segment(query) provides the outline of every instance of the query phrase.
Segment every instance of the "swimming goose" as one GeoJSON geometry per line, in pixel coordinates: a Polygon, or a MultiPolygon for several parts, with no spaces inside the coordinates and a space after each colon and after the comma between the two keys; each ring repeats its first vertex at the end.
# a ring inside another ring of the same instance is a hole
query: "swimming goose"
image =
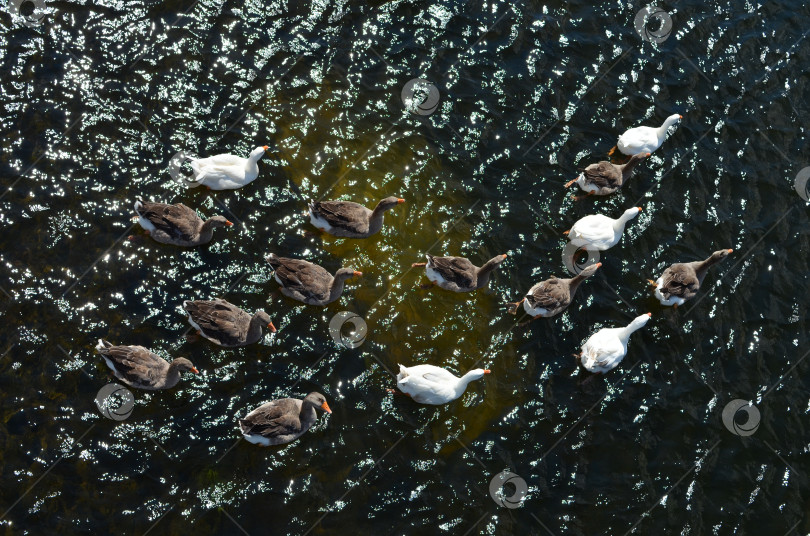
{"type": "Polygon", "coordinates": [[[359,238],[366,238],[379,232],[383,224],[383,214],[406,200],[395,197],[388,197],[378,202],[373,211],[357,203],[344,201],[323,201],[317,202],[309,201],[309,214],[312,225],[325,232],[338,237],[359,238]]]}
{"type": "Polygon", "coordinates": [[[322,409],[328,413],[332,413],[324,396],[316,392],[311,392],[303,400],[288,398],[279,399],[263,404],[251,412],[243,419],[239,419],[240,428],[245,439],[252,443],[267,446],[289,443],[304,434],[317,420],[317,414],[316,407],[322,409]]]}
{"type": "Polygon", "coordinates": [[[150,390],[170,389],[178,383],[182,372],[199,372],[188,359],[181,357],[175,358],[170,364],[164,359],[142,346],[115,346],[103,339],[99,339],[96,349],[117,378],[131,387],[150,390]]]}
{"type": "Polygon", "coordinates": [[[589,247],[603,251],[612,247],[619,242],[624,231],[626,223],[636,217],[642,209],[638,206],[625,211],[621,217],[615,220],[603,215],[589,215],[582,218],[575,223],[570,230],[565,232],[570,242],[579,247],[589,247]]]}
{"type": "Polygon", "coordinates": [[[614,369],[623,359],[627,352],[627,347],[631,334],[645,325],[651,317],[651,312],[635,318],[627,327],[617,328],[604,328],[599,330],[586,341],[579,357],[584,368],[591,372],[604,373],[614,369]]]}
{"type": "Polygon", "coordinates": [[[686,263],[677,263],[672,265],[664,271],[663,275],[655,281],[647,280],[655,288],[655,295],[663,305],[676,307],[683,304],[687,300],[693,298],[697,293],[710,267],[724,260],[734,249],[726,249],[714,252],[710,257],[702,261],[697,261],[686,263]]]}
{"type": "Polygon", "coordinates": [[[534,318],[551,317],[562,313],[570,304],[580,284],[586,279],[594,274],[602,264],[598,263],[587,267],[574,277],[569,279],[559,279],[553,276],[549,279],[534,285],[521,301],[509,304],[508,312],[516,315],[518,307],[522,304],[525,311],[534,318]]]}
{"type": "Polygon", "coordinates": [[[198,333],[215,344],[225,347],[236,347],[248,345],[259,341],[263,335],[263,327],[267,327],[273,332],[277,331],[266,312],[259,310],[252,316],[240,308],[222,299],[215,299],[210,301],[204,300],[184,301],[183,306],[188,316],[188,323],[196,329],[198,333]]]}
{"type": "Polygon", "coordinates": [[[460,397],[465,391],[467,386],[470,382],[481,378],[491,371],[483,369],[473,369],[460,378],[457,377],[445,369],[431,365],[419,365],[411,367],[400,366],[400,371],[397,377],[397,387],[404,393],[410,396],[417,402],[425,404],[441,405],[452,401],[460,397]]]}
{"type": "Polygon", "coordinates": [[[304,260],[280,257],[272,253],[265,258],[273,269],[275,279],[281,286],[281,292],[289,297],[307,304],[323,306],[333,302],[340,298],[345,282],[348,278],[363,276],[362,272],[347,268],[341,268],[333,276],[324,268],[304,260]]]}
{"type": "Polygon", "coordinates": [[[492,272],[507,258],[506,254],[499,255],[491,259],[480,268],[471,263],[467,258],[450,256],[446,257],[435,257],[426,253],[428,263],[413,263],[411,267],[425,267],[427,279],[444,289],[456,292],[467,292],[476,290],[487,285],[492,272]]]}
{"type": "Polygon", "coordinates": [[[195,176],[193,180],[189,181],[189,188],[204,185],[214,190],[238,189],[248,184],[257,178],[259,171],[258,162],[268,149],[268,146],[254,148],[247,159],[231,154],[221,154],[205,158],[192,160],[190,164],[195,176]]]}
{"type": "Polygon", "coordinates": [[[662,145],[666,138],[667,132],[669,127],[678,123],[683,115],[675,114],[668,117],[660,127],[650,127],[642,126],[629,129],[619,136],[617,144],[608,154],[612,155],[618,147],[618,150],[625,155],[634,155],[638,153],[652,153],[662,145]]]}
{"type": "Polygon", "coordinates": [[[208,243],[212,239],[214,228],[219,227],[232,226],[233,224],[222,216],[215,216],[204,221],[200,218],[194,210],[181,203],[171,205],[160,203],[148,202],[138,199],[134,205],[140,226],[155,240],[161,243],[191,247],[208,243]]]}
{"type": "Polygon", "coordinates": [[[607,161],[603,161],[587,166],[577,178],[565,184],[566,189],[576,182],[581,189],[589,195],[607,195],[615,192],[620,189],[631,176],[635,166],[651,154],[652,153],[638,153],[632,156],[630,160],[626,163],[621,165],[617,165],[607,161]]]}

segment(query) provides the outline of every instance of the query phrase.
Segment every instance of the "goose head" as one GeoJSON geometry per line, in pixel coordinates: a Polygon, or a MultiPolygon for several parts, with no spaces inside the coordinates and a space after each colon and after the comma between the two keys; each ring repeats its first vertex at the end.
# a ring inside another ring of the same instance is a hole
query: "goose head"
{"type": "Polygon", "coordinates": [[[312,392],[305,397],[304,402],[307,402],[331,414],[332,412],[325,398],[325,396],[317,392],[312,392]]]}
{"type": "Polygon", "coordinates": [[[405,199],[394,197],[396,196],[392,196],[380,200],[375,209],[384,210],[389,210],[400,204],[405,202],[405,199]]]}
{"type": "Polygon", "coordinates": [[[233,223],[228,220],[223,216],[217,215],[209,218],[208,222],[209,226],[214,227],[220,227],[233,226],[233,223]]]}
{"type": "Polygon", "coordinates": [[[255,313],[254,318],[259,320],[269,328],[271,332],[276,332],[277,330],[273,324],[268,314],[264,310],[260,310],[255,313]]]}
{"type": "Polygon", "coordinates": [[[667,128],[678,123],[682,118],[683,116],[679,114],[673,114],[666,118],[666,119],[663,126],[667,128]]]}
{"type": "Polygon", "coordinates": [[[256,161],[262,157],[269,148],[270,147],[266,146],[260,146],[253,149],[250,154],[249,159],[256,161]]]}
{"type": "Polygon", "coordinates": [[[362,272],[356,271],[350,268],[340,268],[335,274],[334,279],[341,281],[344,281],[350,278],[355,277],[360,277],[363,275],[362,272]]]}
{"type": "Polygon", "coordinates": [[[491,371],[487,369],[476,368],[471,370],[465,374],[463,378],[468,381],[473,381],[478,380],[482,378],[486,375],[491,373],[491,371]]]}
{"type": "Polygon", "coordinates": [[[191,361],[186,358],[182,357],[178,357],[173,360],[170,367],[175,369],[181,372],[191,372],[196,374],[200,371],[193,365],[191,361]]]}

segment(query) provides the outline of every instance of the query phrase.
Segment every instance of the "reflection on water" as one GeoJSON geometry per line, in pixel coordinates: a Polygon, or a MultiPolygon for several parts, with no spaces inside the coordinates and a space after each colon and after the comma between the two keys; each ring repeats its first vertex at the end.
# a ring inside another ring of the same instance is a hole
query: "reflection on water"
{"type": "Polygon", "coordinates": [[[807,209],[793,182],[803,165],[808,40],[794,22],[807,8],[688,2],[669,7],[673,26],[665,40],[637,33],[635,7],[610,4],[344,2],[203,2],[50,4],[39,26],[5,11],[2,26],[2,165],[0,279],[3,472],[2,521],[8,534],[108,532],[142,534],[262,534],[343,534],[349,525],[366,534],[423,534],[427,524],[443,534],[522,534],[727,533],[784,533],[802,521],[804,395],[807,209]],[[617,246],[601,254],[602,267],[562,316],[523,325],[505,309],[534,283],[554,275],[567,278],[562,232],[587,213],[615,214],[636,205],[645,208],[617,246]],[[167,392],[135,392],[135,408],[123,422],[102,418],[93,400],[111,377],[93,349],[100,336],[116,344],[141,344],[167,357],[188,356],[202,372],[167,392]],[[618,194],[575,202],[562,186],[584,166],[603,158],[624,128],[657,123],[674,112],[685,119],[618,194]],[[226,349],[187,339],[183,300],[218,296],[249,310],[266,309],[280,331],[247,348],[226,349]],[[241,440],[235,420],[268,399],[324,392],[333,411],[291,445],[264,450],[241,440]],[[192,206],[206,217],[220,213],[235,223],[204,247],[188,250],[159,244],[144,236],[131,217],[135,197],[192,206]],[[365,273],[325,309],[305,306],[281,296],[264,257],[269,252],[309,259],[333,272],[343,265],[365,273]],[[170,163],[176,155],[240,154],[269,144],[257,181],[238,191],[186,190],[175,181],[170,163]],[[386,214],[383,231],[365,241],[316,234],[303,213],[308,199],[350,199],[370,206],[390,194],[408,201],[386,214]],[[435,363],[459,374],[480,365],[493,371],[450,406],[430,408],[391,394],[399,364],[435,363]],[[703,258],[721,246],[740,253],[709,276],[692,308],[662,309],[644,282],[673,262],[703,258]],[[510,255],[485,289],[465,295],[423,288],[424,272],[409,268],[427,253],[466,256],[478,264],[502,252],[510,255]],[[605,377],[584,375],[571,356],[591,333],[649,311],[654,320],[634,337],[626,361],[605,377]],[[753,401],[762,418],[751,436],[737,437],[723,425],[723,407],[735,399],[753,401]],[[342,310],[358,314],[369,328],[363,344],[346,349],[330,337],[330,320],[342,310]],[[490,495],[490,482],[506,470],[524,480],[529,491],[519,508],[500,507],[490,495]],[[402,102],[408,84],[417,79],[419,102],[416,114],[402,102]]]}

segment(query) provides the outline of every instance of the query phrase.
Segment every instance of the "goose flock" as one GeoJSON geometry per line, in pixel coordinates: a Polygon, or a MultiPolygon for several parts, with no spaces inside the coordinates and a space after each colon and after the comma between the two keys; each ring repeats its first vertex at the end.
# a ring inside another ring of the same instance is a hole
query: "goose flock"
{"type": "MultiPolygon", "coordinates": [[[[635,168],[664,143],[668,130],[683,117],[673,114],[659,127],[634,127],[623,133],[608,156],[618,161],[604,160],[586,167],[577,178],[565,184],[566,189],[576,183],[587,195],[606,196],[619,190],[633,174],[635,168]]],[[[301,437],[318,419],[317,409],[332,413],[324,395],[312,392],[303,399],[286,398],[269,401],[238,419],[239,430],[247,441],[264,446],[284,444],[301,437]]],[[[237,347],[257,343],[267,330],[277,331],[269,315],[262,309],[251,314],[223,299],[183,301],[183,311],[196,334],[221,347],[237,347]]],[[[144,232],[159,243],[192,248],[212,241],[215,228],[234,225],[221,215],[204,220],[193,209],[181,203],[171,205],[138,199],[134,204],[136,218],[144,232]]],[[[96,349],[117,379],[134,388],[153,390],[174,388],[183,372],[199,373],[187,358],[177,357],[171,363],[142,346],[116,346],[100,338],[96,349]]],[[[271,253],[266,258],[283,295],[308,305],[325,306],[339,299],[348,280],[364,274],[346,266],[333,274],[308,260],[284,257],[271,253]]],[[[380,232],[385,213],[406,201],[397,197],[386,197],[372,209],[350,201],[309,201],[307,213],[312,225],[323,232],[339,237],[362,239],[380,232]]],[[[474,369],[459,377],[439,366],[424,364],[408,367],[401,365],[395,382],[398,390],[420,404],[443,405],[461,397],[470,382],[483,378],[490,370],[474,369]]],[[[509,256],[503,253],[478,266],[465,257],[426,255],[426,262],[413,263],[411,267],[424,267],[429,284],[453,292],[470,292],[486,287],[492,275],[509,256]]],[[[204,186],[213,190],[240,189],[259,176],[258,163],[269,147],[256,147],[247,158],[224,153],[190,162],[195,175],[187,181],[189,187],[204,186]]],[[[520,300],[507,305],[507,312],[516,315],[521,305],[531,319],[555,317],[565,311],[571,304],[580,285],[595,274],[602,263],[590,265],[571,278],[552,277],[532,286],[520,300]]],[[[582,368],[593,373],[607,373],[624,359],[632,333],[645,326],[652,316],[649,312],[637,317],[625,327],[602,328],[585,340],[577,357],[582,368]]],[[[704,260],[670,265],[657,280],[648,280],[662,305],[677,307],[696,295],[710,267],[725,259],[733,250],[723,248],[704,260]]],[[[627,224],[641,213],[641,207],[632,207],[615,219],[602,214],[585,215],[564,233],[572,245],[592,251],[605,251],[619,243],[627,224]]]]}

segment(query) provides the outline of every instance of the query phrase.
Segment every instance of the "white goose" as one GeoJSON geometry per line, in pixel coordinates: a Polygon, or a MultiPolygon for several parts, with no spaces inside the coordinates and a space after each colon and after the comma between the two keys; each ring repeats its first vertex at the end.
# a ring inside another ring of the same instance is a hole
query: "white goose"
{"type": "Polygon", "coordinates": [[[677,113],[668,117],[660,127],[652,127],[642,126],[629,129],[619,136],[617,144],[608,154],[613,154],[617,148],[623,154],[630,156],[640,153],[652,153],[662,145],[666,138],[667,132],[669,127],[677,123],[683,117],[677,113]]]}
{"type": "Polygon", "coordinates": [[[188,186],[193,187],[204,185],[213,190],[237,189],[248,184],[257,178],[259,171],[258,162],[268,149],[268,146],[254,148],[247,159],[231,154],[221,154],[205,158],[192,160],[190,164],[195,176],[188,186]]]}
{"type": "Polygon", "coordinates": [[[635,218],[642,211],[641,207],[635,207],[625,211],[619,219],[613,219],[603,215],[589,215],[582,218],[575,223],[570,230],[565,232],[570,242],[578,247],[590,247],[597,250],[604,251],[616,245],[620,240],[627,222],[635,218]]]}
{"type": "Polygon", "coordinates": [[[400,366],[400,371],[397,377],[397,387],[405,394],[410,396],[417,402],[425,404],[441,405],[453,401],[461,396],[470,382],[481,378],[491,371],[483,369],[473,369],[460,378],[457,377],[445,369],[431,365],[419,365],[411,367],[400,366]]]}
{"type": "Polygon", "coordinates": [[[651,312],[635,318],[627,327],[617,328],[604,328],[599,330],[586,341],[579,356],[583,367],[590,372],[599,373],[605,373],[616,367],[623,359],[627,352],[627,347],[631,334],[645,325],[651,317],[651,312]]]}

